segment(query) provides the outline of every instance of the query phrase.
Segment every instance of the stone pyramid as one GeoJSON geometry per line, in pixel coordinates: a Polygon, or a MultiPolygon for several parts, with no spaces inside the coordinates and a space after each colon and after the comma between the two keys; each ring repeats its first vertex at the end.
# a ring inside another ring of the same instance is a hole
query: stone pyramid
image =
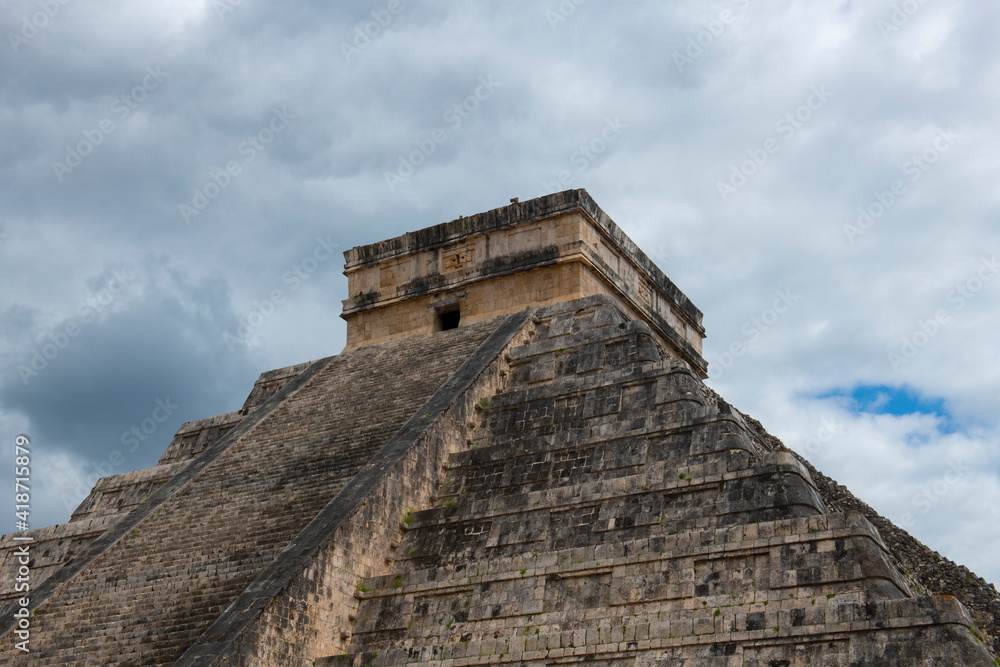
{"type": "Polygon", "coordinates": [[[66,525],[32,531],[30,653],[19,652],[13,576],[21,534],[1,541],[4,663],[40,665],[562,665],[993,665],[1000,606],[994,587],[935,555],[817,471],[704,385],[701,314],[581,189],[513,205],[348,251],[347,347],[339,356],[263,373],[240,411],[184,424],[155,468],[102,479],[66,525]]]}

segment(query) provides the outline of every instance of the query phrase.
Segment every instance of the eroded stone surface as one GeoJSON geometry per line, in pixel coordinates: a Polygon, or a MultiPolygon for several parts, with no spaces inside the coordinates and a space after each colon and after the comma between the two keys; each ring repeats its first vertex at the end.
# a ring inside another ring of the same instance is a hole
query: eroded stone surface
{"type": "Polygon", "coordinates": [[[428,334],[438,329],[437,311],[459,311],[462,319],[472,322],[534,307],[600,294],[615,300],[630,318],[647,322],[667,351],[703,377],[707,364],[701,356],[704,331],[701,311],[665,276],[584,190],[568,190],[467,217],[345,252],[350,298],[344,301],[348,348],[374,341],[396,340],[417,334],[428,334]]]}
{"type": "Polygon", "coordinates": [[[231,445],[196,476],[68,582],[39,609],[34,621],[33,654],[22,657],[5,641],[2,656],[15,664],[52,665],[71,659],[81,664],[119,665],[160,664],[175,661],[331,499],[496,326],[495,321],[386,347],[370,346],[334,358],[306,384],[263,417],[253,430],[231,445]]]}
{"type": "Polygon", "coordinates": [[[646,325],[627,321],[614,306],[592,299],[540,311],[535,338],[511,353],[511,381],[504,391],[481,401],[480,419],[468,451],[453,455],[435,507],[414,514],[390,574],[366,580],[357,593],[361,602],[347,656],[329,659],[328,664],[376,665],[419,664],[557,664],[660,665],[685,664],[773,665],[992,664],[968,613],[954,598],[916,597],[874,527],[859,512],[829,513],[806,468],[791,453],[769,449],[740,415],[706,399],[700,381],[682,365],[660,355],[646,325]]]}
{"type": "MultiPolygon", "coordinates": [[[[472,664],[642,666],[693,665],[987,665],[1000,620],[996,590],[971,572],[942,559],[819,472],[702,384],[701,314],[582,191],[567,191],[346,252],[353,297],[344,303],[350,341],[341,356],[262,373],[241,410],[183,424],[156,467],[101,479],[66,525],[32,531],[32,654],[12,650],[8,610],[0,656],[15,664],[152,665],[186,666],[472,664]],[[457,307],[462,315],[458,330],[436,331],[434,313],[457,307]]],[[[0,541],[0,603],[12,601],[18,542],[6,535],[0,541]]]]}

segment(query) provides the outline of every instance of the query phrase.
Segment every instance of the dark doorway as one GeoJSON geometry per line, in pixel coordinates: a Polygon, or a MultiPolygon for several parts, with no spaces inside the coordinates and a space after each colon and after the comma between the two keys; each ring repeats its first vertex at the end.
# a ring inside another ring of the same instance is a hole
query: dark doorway
{"type": "Polygon", "coordinates": [[[440,328],[440,330],[449,330],[458,328],[460,320],[460,312],[457,308],[446,312],[437,312],[440,328]]]}

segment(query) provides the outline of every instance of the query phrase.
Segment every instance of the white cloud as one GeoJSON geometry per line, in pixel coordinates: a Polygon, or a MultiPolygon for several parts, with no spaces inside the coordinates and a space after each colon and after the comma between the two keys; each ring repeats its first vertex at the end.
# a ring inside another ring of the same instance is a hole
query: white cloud
{"type": "MultiPolygon", "coordinates": [[[[675,3],[583,4],[553,31],[545,15],[557,2],[412,3],[349,65],[338,47],[370,13],[371,3],[241,3],[221,21],[207,2],[181,0],[138,6],[75,0],[18,52],[0,47],[0,257],[6,290],[0,293],[0,312],[41,313],[55,322],[69,315],[102,268],[157,253],[193,285],[226,284],[227,296],[193,287],[158,323],[174,318],[182,332],[195,311],[210,320],[211,304],[245,314],[323,232],[347,248],[533,196],[611,116],[630,126],[612,148],[574,177],[571,187],[585,187],[706,314],[709,357],[746,338],[742,328],[769,305],[776,290],[794,288],[802,298],[714,381],[722,394],[794,446],[814,435],[824,416],[843,420],[846,433],[815,456],[816,464],[895,521],[912,505],[912,496],[942,475],[941,462],[961,454],[977,464],[917,521],[915,536],[995,581],[999,579],[997,515],[1000,369],[995,333],[1000,327],[1000,281],[988,283],[960,311],[947,301],[950,291],[999,248],[997,174],[1000,47],[989,28],[999,23],[1000,7],[989,3],[929,2],[885,39],[878,28],[897,3],[675,3]],[[830,402],[800,398],[859,384],[909,386],[944,401],[962,431],[940,434],[928,418],[852,415],[830,402]],[[295,108],[299,117],[192,225],[184,225],[176,209],[264,123],[276,104],[295,108]],[[145,67],[157,64],[171,74],[132,117],[61,184],[51,172],[67,143],[108,113],[112,99],[134,88],[145,67]],[[387,188],[382,174],[485,74],[504,84],[395,194],[387,188]],[[843,231],[894,179],[908,179],[902,164],[950,126],[962,136],[852,245],[843,231]],[[671,56],[723,6],[747,6],[691,66],[680,73],[671,56]],[[715,184],[768,137],[781,138],[781,148],[725,203],[715,184]],[[952,320],[895,373],[886,355],[943,307],[952,320]],[[834,95],[788,138],[775,125],[820,84],[834,95]],[[908,444],[908,432],[927,439],[919,448],[908,444]]],[[[344,337],[338,309],[346,287],[338,271],[328,271],[257,331],[259,370],[338,352],[344,337]]],[[[0,27],[13,30],[34,2],[17,2],[0,27]]],[[[133,405],[107,417],[114,424],[130,424],[144,408],[133,405]]],[[[228,407],[239,407],[248,388],[236,382],[227,392],[228,407]]],[[[230,324],[199,324],[207,339],[230,324]]]]}

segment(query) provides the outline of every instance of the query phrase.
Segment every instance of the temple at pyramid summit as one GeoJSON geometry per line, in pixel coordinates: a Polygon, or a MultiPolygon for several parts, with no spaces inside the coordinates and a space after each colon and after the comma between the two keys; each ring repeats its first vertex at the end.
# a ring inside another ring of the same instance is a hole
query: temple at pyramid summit
{"type": "Polygon", "coordinates": [[[4,536],[0,542],[3,665],[199,666],[588,665],[596,667],[994,665],[1000,638],[1000,600],[994,587],[887,521],[706,386],[702,313],[583,190],[571,190],[487,211],[345,252],[347,344],[338,355],[263,373],[235,411],[185,423],[153,468],[102,478],[66,524],[4,536]],[[30,593],[15,588],[26,544],[31,575],[30,593]]]}

